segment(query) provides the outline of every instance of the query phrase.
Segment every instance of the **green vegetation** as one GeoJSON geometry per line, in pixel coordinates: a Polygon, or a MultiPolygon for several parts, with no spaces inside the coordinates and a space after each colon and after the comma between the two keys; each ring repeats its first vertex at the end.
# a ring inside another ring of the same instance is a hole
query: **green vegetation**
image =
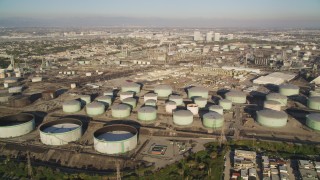
{"type": "Polygon", "coordinates": [[[131,179],[129,180],[140,179],[145,180],[152,179],[156,180],[169,179],[174,179],[178,180],[183,179],[221,179],[223,174],[224,159],[223,158],[225,153],[229,146],[224,146],[220,148],[217,143],[210,143],[205,145],[205,150],[195,153],[191,153],[188,157],[177,162],[167,166],[154,173],[148,169],[142,169],[138,170],[134,173],[124,176],[124,179],[131,179]]]}
{"type": "Polygon", "coordinates": [[[7,68],[8,67],[10,63],[10,60],[11,59],[7,58],[0,57],[0,68],[7,68]]]}
{"type": "MultiPolygon", "coordinates": [[[[69,180],[77,180],[81,179],[86,180],[96,180],[107,179],[102,176],[94,175],[89,175],[82,173],[76,174],[78,173],[72,173],[74,174],[60,172],[59,170],[55,170],[51,168],[43,166],[33,166],[32,169],[33,175],[33,179],[38,180],[57,180],[55,179],[64,180],[62,179],[69,180]]],[[[0,179],[15,179],[26,180],[31,178],[28,175],[28,168],[26,163],[22,162],[17,162],[13,161],[8,158],[5,160],[1,160],[0,163],[0,179]]]]}
{"type": "Polygon", "coordinates": [[[246,149],[248,149],[259,152],[262,152],[269,155],[276,155],[280,157],[286,158],[290,158],[298,156],[299,157],[308,158],[308,156],[315,156],[319,155],[320,149],[320,147],[315,145],[300,144],[296,144],[283,142],[274,142],[258,141],[243,140],[239,141],[230,141],[229,146],[233,149],[241,148],[246,149]]]}
{"type": "MultiPolygon", "coordinates": [[[[319,156],[320,148],[319,146],[311,145],[305,145],[277,142],[253,141],[251,140],[243,140],[239,141],[230,141],[221,147],[215,142],[205,144],[205,149],[196,153],[191,152],[187,157],[179,161],[169,165],[161,169],[157,170],[152,166],[150,167],[140,167],[132,171],[122,171],[122,178],[132,180],[142,179],[143,180],[153,180],[172,179],[176,180],[191,179],[217,180],[222,179],[224,167],[224,156],[229,149],[244,149],[262,152],[267,155],[285,158],[292,158],[296,157],[310,159],[315,156],[319,156]]],[[[33,166],[33,175],[34,179],[82,179],[86,180],[105,179],[115,179],[115,173],[111,173],[106,175],[90,175],[83,173],[68,173],[62,172],[58,169],[53,169],[49,167],[37,166],[33,166]]],[[[16,162],[8,159],[0,161],[0,178],[9,176],[10,178],[16,177],[19,179],[28,179],[28,171],[26,163],[16,162]]]]}

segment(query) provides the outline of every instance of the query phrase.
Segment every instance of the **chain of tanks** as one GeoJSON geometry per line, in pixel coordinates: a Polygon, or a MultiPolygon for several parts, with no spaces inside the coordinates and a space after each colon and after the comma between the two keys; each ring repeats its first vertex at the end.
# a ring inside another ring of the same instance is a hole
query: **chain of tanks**
{"type": "MultiPolygon", "coordinates": [[[[247,96],[244,92],[232,90],[224,94],[224,99],[220,99],[218,104],[207,107],[208,103],[209,94],[208,90],[202,87],[191,87],[187,89],[188,98],[194,102],[185,106],[182,96],[173,93],[172,87],[168,85],[158,85],[154,87],[154,92],[150,92],[144,95],[144,105],[139,108],[137,112],[139,121],[146,122],[155,122],[157,119],[157,105],[158,97],[166,100],[165,107],[166,113],[171,114],[173,123],[178,126],[191,126],[194,120],[194,116],[199,114],[199,109],[208,108],[208,112],[202,115],[202,123],[204,127],[214,129],[223,127],[225,121],[223,115],[224,111],[230,110],[234,104],[243,104],[247,103],[247,96]]],[[[106,109],[110,106],[112,117],[116,119],[124,119],[131,115],[132,109],[137,107],[137,101],[136,97],[140,92],[142,85],[134,82],[128,82],[123,84],[119,93],[119,99],[121,103],[113,103],[116,97],[113,91],[108,91],[102,96],[96,98],[93,102],[90,95],[83,95],[78,99],[65,101],[62,106],[63,112],[68,115],[76,113],[84,107],[87,115],[91,117],[98,116],[105,113],[106,109]]],[[[121,124],[109,125],[96,130],[93,134],[94,148],[98,152],[106,154],[123,154],[136,148],[138,143],[138,130],[133,126],[121,124]]],[[[271,128],[278,128],[283,127],[287,124],[288,116],[281,107],[286,106],[288,97],[298,95],[299,93],[299,87],[291,84],[283,84],[279,86],[279,92],[267,94],[264,104],[264,109],[256,112],[256,121],[263,126],[271,128]]],[[[46,122],[40,125],[38,129],[42,143],[48,145],[56,146],[63,145],[79,140],[83,134],[83,125],[80,120],[69,118],[63,118],[55,121],[46,122]]],[[[8,116],[0,117],[0,138],[9,138],[21,136],[31,132],[35,129],[35,118],[32,114],[24,113],[8,116]]],[[[320,131],[320,113],[311,113],[306,116],[306,125],[313,130],[320,131]]],[[[320,110],[320,96],[312,96],[308,98],[308,108],[315,110],[320,110]]],[[[13,77],[4,82],[16,83],[13,77]]],[[[46,92],[50,94],[53,92],[46,92]]]]}

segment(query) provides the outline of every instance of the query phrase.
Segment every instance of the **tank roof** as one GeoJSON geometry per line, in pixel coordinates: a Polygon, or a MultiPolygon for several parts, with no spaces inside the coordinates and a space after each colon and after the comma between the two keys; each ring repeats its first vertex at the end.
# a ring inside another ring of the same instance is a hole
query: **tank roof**
{"type": "Polygon", "coordinates": [[[140,113],[152,113],[157,111],[154,107],[146,106],[145,107],[141,107],[138,111],[140,113]]]}
{"type": "Polygon", "coordinates": [[[220,114],[216,112],[209,112],[205,114],[204,113],[203,118],[210,119],[220,119],[224,117],[220,114]]]}
{"type": "Polygon", "coordinates": [[[238,97],[242,97],[247,95],[243,92],[241,91],[231,91],[225,94],[227,96],[238,97]]]}
{"type": "Polygon", "coordinates": [[[159,85],[155,86],[155,89],[159,90],[163,89],[167,90],[168,89],[172,90],[172,87],[170,85],[164,84],[159,85]]]}
{"type": "Polygon", "coordinates": [[[290,89],[299,89],[299,87],[295,85],[291,84],[283,84],[279,85],[279,88],[290,89]]]}
{"type": "Polygon", "coordinates": [[[281,99],[287,99],[287,97],[279,93],[271,93],[267,95],[267,97],[281,99]]]}
{"type": "Polygon", "coordinates": [[[94,132],[94,137],[101,140],[106,141],[119,141],[123,140],[128,139],[137,134],[138,133],[137,129],[132,126],[120,124],[116,124],[114,125],[109,125],[101,128],[94,132]]]}
{"type": "Polygon", "coordinates": [[[26,113],[19,113],[21,114],[10,115],[8,116],[0,117],[0,126],[13,126],[18,124],[22,124],[30,121],[33,119],[34,119],[34,115],[26,113]]]}
{"type": "Polygon", "coordinates": [[[275,105],[281,105],[281,103],[277,101],[271,100],[266,100],[264,103],[275,105]]]}
{"type": "Polygon", "coordinates": [[[81,103],[77,100],[69,100],[67,101],[66,101],[62,104],[65,105],[77,105],[81,103]]]}
{"type": "Polygon", "coordinates": [[[211,109],[223,109],[223,107],[219,105],[212,105],[208,108],[211,109]]]}
{"type": "Polygon", "coordinates": [[[310,101],[316,102],[320,102],[320,96],[312,96],[314,97],[310,97],[309,100],[310,101]]]}
{"type": "Polygon", "coordinates": [[[88,108],[98,108],[102,106],[103,106],[105,105],[99,102],[91,102],[93,103],[89,103],[89,104],[85,106],[88,108]]]}
{"type": "Polygon", "coordinates": [[[208,91],[209,90],[203,87],[191,87],[193,88],[190,88],[189,87],[188,92],[203,92],[207,93],[208,91]]]}
{"type": "Polygon", "coordinates": [[[130,110],[131,109],[129,105],[125,104],[116,104],[118,105],[114,105],[110,108],[113,110],[130,110]]]}
{"type": "Polygon", "coordinates": [[[133,82],[124,82],[126,83],[122,84],[122,87],[139,87],[140,89],[140,84],[133,82]]]}
{"type": "Polygon", "coordinates": [[[314,121],[320,122],[320,113],[310,113],[312,114],[308,114],[307,117],[308,118],[313,120],[314,121]]]}
{"type": "Polygon", "coordinates": [[[71,131],[80,127],[82,127],[82,122],[79,120],[71,118],[65,118],[57,120],[48,122],[47,122],[41,125],[39,129],[40,129],[40,131],[47,133],[63,133],[71,131]]]}
{"type": "Polygon", "coordinates": [[[175,111],[174,114],[175,116],[186,117],[193,116],[192,112],[188,110],[177,110],[179,111],[175,111]]]}
{"type": "Polygon", "coordinates": [[[267,109],[265,109],[263,110],[257,111],[257,115],[258,113],[261,117],[262,116],[270,118],[279,119],[286,118],[289,116],[283,111],[279,111],[267,109]]]}

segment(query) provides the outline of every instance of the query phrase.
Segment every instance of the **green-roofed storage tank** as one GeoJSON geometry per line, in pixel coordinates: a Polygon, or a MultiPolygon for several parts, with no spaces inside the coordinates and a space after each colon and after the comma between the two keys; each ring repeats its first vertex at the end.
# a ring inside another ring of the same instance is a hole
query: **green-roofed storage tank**
{"type": "Polygon", "coordinates": [[[279,102],[280,104],[281,102],[281,106],[286,106],[287,104],[287,96],[282,95],[278,93],[271,93],[266,96],[266,100],[270,100],[279,102]]]}
{"type": "Polygon", "coordinates": [[[158,96],[161,97],[167,97],[172,94],[172,87],[170,85],[166,85],[162,84],[163,85],[158,85],[154,88],[154,92],[157,93],[158,96]]]}
{"type": "Polygon", "coordinates": [[[147,107],[143,107],[138,110],[138,120],[145,121],[152,121],[156,120],[157,116],[157,111],[154,107],[150,107],[146,106],[147,107]]]}
{"type": "Polygon", "coordinates": [[[128,82],[124,83],[121,87],[121,91],[124,92],[135,92],[136,94],[140,92],[140,88],[141,88],[140,84],[139,84],[132,82],[128,82]]]}
{"type": "Polygon", "coordinates": [[[223,115],[223,107],[219,105],[212,105],[209,107],[209,111],[217,112],[218,113],[222,115],[223,115]]]}
{"type": "Polygon", "coordinates": [[[230,110],[232,107],[232,101],[230,100],[225,99],[221,99],[220,101],[219,99],[219,104],[222,108],[223,107],[224,110],[230,110]]]}
{"type": "Polygon", "coordinates": [[[224,123],[224,119],[223,115],[220,114],[216,112],[209,112],[203,115],[203,125],[208,128],[220,128],[222,127],[224,123]]]}
{"type": "Polygon", "coordinates": [[[198,105],[199,108],[203,108],[206,107],[207,101],[207,99],[205,98],[200,97],[196,97],[195,99],[194,97],[194,103],[198,105]]]}
{"type": "Polygon", "coordinates": [[[63,104],[63,112],[70,113],[72,113],[77,112],[81,110],[81,105],[80,101],[74,100],[68,100],[70,101],[65,101],[63,104]]]}
{"type": "Polygon", "coordinates": [[[136,99],[131,97],[129,98],[123,99],[122,102],[124,104],[126,104],[130,106],[131,108],[132,109],[136,107],[137,103],[136,99]]]}
{"type": "Polygon", "coordinates": [[[106,107],[110,107],[112,104],[112,97],[108,95],[103,95],[105,96],[100,96],[95,99],[97,101],[103,103],[106,107]]]}
{"type": "Polygon", "coordinates": [[[125,104],[119,104],[117,105],[113,105],[111,108],[112,113],[112,117],[117,118],[124,118],[130,116],[131,109],[129,105],[125,104]]]}
{"type": "Polygon", "coordinates": [[[193,120],[193,113],[191,111],[187,110],[178,110],[174,112],[173,113],[173,120],[174,124],[179,125],[188,125],[192,124],[193,120]]]}
{"type": "Polygon", "coordinates": [[[192,99],[196,97],[208,98],[209,93],[207,89],[203,87],[191,87],[193,88],[189,88],[188,91],[188,98],[192,99]]]}
{"type": "Polygon", "coordinates": [[[289,96],[298,95],[299,93],[299,87],[295,85],[291,84],[281,84],[279,87],[279,93],[285,96],[289,96]]]}
{"type": "Polygon", "coordinates": [[[320,113],[311,113],[313,114],[308,114],[306,117],[306,125],[310,128],[315,130],[320,131],[320,113]]]}
{"type": "Polygon", "coordinates": [[[183,98],[181,96],[177,95],[170,95],[169,100],[175,102],[177,106],[183,105],[183,98]]]}
{"type": "Polygon", "coordinates": [[[310,109],[319,110],[320,110],[320,95],[319,97],[317,96],[312,96],[314,97],[310,97],[308,100],[307,104],[310,109]]]}
{"type": "Polygon", "coordinates": [[[86,111],[88,116],[95,116],[103,114],[105,112],[105,108],[104,104],[103,104],[99,102],[93,102],[91,103],[86,105],[86,111]]]}
{"type": "Polygon", "coordinates": [[[238,91],[231,91],[225,94],[225,99],[232,101],[232,103],[242,104],[246,103],[246,94],[244,92],[238,91]]]}
{"type": "Polygon", "coordinates": [[[263,126],[275,128],[282,127],[286,125],[287,123],[288,115],[283,111],[278,111],[266,109],[258,111],[257,112],[257,122],[263,126]]]}

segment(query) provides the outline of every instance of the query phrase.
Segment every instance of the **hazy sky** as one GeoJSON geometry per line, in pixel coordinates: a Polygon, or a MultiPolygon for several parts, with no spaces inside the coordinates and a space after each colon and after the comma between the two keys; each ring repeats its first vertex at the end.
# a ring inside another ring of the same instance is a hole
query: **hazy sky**
{"type": "Polygon", "coordinates": [[[279,21],[283,22],[287,21],[294,22],[301,22],[305,21],[317,23],[320,22],[320,0],[0,0],[0,18],[15,18],[19,17],[26,18],[59,18],[64,17],[68,18],[91,17],[119,17],[142,18],[182,19],[195,19],[200,18],[204,19],[236,21],[241,22],[265,20],[269,21],[279,21]]]}

